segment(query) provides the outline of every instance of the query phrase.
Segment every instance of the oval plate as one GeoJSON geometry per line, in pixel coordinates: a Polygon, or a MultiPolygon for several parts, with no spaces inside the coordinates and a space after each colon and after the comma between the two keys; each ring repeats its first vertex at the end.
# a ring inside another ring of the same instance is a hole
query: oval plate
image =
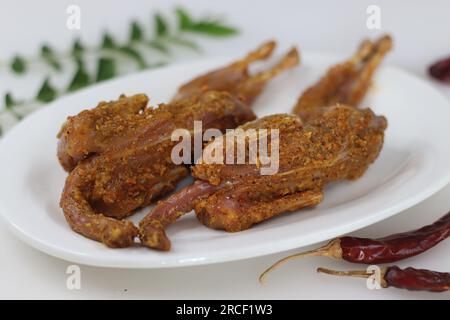
{"type": "MultiPolygon", "coordinates": [[[[232,234],[207,228],[200,224],[193,214],[185,216],[167,231],[174,247],[170,252],[162,253],[139,247],[113,250],[74,233],[67,224],[58,203],[66,175],[57,162],[56,153],[56,134],[67,116],[96,105],[98,101],[114,99],[121,93],[130,94],[145,92],[150,96],[152,105],[170,100],[178,86],[197,75],[227,63],[233,59],[216,59],[168,67],[132,75],[98,85],[58,100],[28,117],[10,131],[0,142],[0,211],[15,233],[28,244],[53,256],[83,264],[112,267],[139,268],[170,267],[214,263],[254,257],[308,245],[335,237],[369,225],[393,215],[425,199],[446,185],[450,179],[450,126],[450,106],[447,100],[426,82],[394,67],[382,67],[375,77],[374,84],[363,105],[372,107],[376,113],[385,115],[389,122],[383,149],[379,157],[362,178],[352,182],[339,182],[328,186],[325,191],[325,200],[319,206],[271,219],[246,231],[232,234]]],[[[319,78],[339,58],[320,54],[303,54],[304,65],[275,79],[255,104],[254,109],[259,116],[290,111],[300,93],[319,78]]],[[[149,208],[136,214],[131,219],[137,223],[149,208]]]]}

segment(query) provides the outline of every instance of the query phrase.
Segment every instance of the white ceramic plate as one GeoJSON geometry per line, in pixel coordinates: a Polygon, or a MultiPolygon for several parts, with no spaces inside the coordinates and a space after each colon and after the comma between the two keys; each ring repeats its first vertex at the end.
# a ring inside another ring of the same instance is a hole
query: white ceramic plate
{"type": "MultiPolygon", "coordinates": [[[[308,245],[347,233],[389,217],[421,201],[440,189],[450,180],[450,105],[445,98],[424,81],[394,67],[382,67],[377,74],[373,87],[364,104],[373,107],[374,111],[387,117],[389,124],[382,153],[362,178],[353,182],[339,182],[327,187],[324,201],[318,207],[280,216],[242,232],[232,234],[207,228],[198,222],[193,214],[186,216],[169,228],[168,233],[173,245],[172,251],[165,253],[157,252],[141,247],[114,250],[76,234],[69,228],[58,205],[66,174],[58,164],[56,156],[56,133],[67,116],[96,105],[99,100],[115,99],[121,93],[132,94],[145,91],[151,98],[152,104],[170,100],[179,85],[202,72],[224,65],[231,59],[216,59],[180,65],[133,75],[95,86],[61,99],[31,115],[14,128],[0,142],[0,211],[17,235],[30,245],[51,255],[79,263],[100,266],[136,268],[169,267],[221,262],[254,257],[308,245]]],[[[341,58],[315,54],[303,54],[303,66],[281,76],[271,83],[253,108],[258,115],[288,112],[303,89],[318,79],[328,67],[341,58]]],[[[148,209],[133,216],[131,220],[138,221],[148,209]]]]}

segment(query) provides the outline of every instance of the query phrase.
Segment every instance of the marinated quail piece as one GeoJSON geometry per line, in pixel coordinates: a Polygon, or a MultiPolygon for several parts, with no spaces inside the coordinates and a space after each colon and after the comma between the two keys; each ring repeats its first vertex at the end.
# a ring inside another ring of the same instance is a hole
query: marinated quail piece
{"type": "Polygon", "coordinates": [[[170,242],[163,229],[182,215],[194,209],[199,220],[208,227],[233,232],[244,230],[258,223],[287,211],[295,211],[302,208],[314,206],[323,201],[323,187],[330,182],[343,179],[355,179],[361,176],[377,157],[382,147],[387,122],[384,117],[375,115],[370,109],[358,110],[347,106],[340,105],[329,108],[314,119],[304,125],[296,115],[274,115],[245,124],[244,128],[279,129],[279,171],[272,175],[262,175],[257,164],[232,165],[228,164],[198,164],[192,168],[192,174],[198,181],[172,196],[166,201],[160,201],[154,209],[140,223],[140,238],[142,243],[151,248],[162,250],[170,250],[170,242]]]}
{"type": "Polygon", "coordinates": [[[60,202],[66,218],[73,230],[95,240],[101,241],[111,247],[122,247],[131,245],[138,232],[127,222],[113,219],[121,219],[133,213],[135,209],[148,205],[151,201],[173,189],[180,180],[188,174],[188,169],[184,166],[174,164],[171,158],[172,149],[179,142],[170,140],[173,130],[183,128],[193,132],[194,120],[202,121],[203,129],[216,128],[223,131],[228,128],[233,128],[248,121],[253,120],[255,116],[248,106],[238,99],[225,92],[216,92],[210,91],[199,97],[191,98],[165,105],[161,105],[155,109],[143,110],[148,118],[147,126],[140,129],[140,133],[131,137],[128,142],[83,160],[69,173],[60,202]]]}
{"type": "Polygon", "coordinates": [[[375,41],[365,40],[360,46],[356,53],[348,60],[329,69],[326,75],[303,93],[294,107],[292,112],[298,115],[305,121],[307,121],[316,114],[321,112],[321,108],[334,105],[338,103],[357,107],[363,99],[371,84],[372,77],[374,73],[386,54],[392,49],[392,40],[390,36],[386,35],[375,41]]]}
{"type": "Polygon", "coordinates": [[[299,64],[299,55],[296,48],[292,48],[276,65],[271,68],[253,75],[249,74],[249,66],[256,61],[261,60],[265,60],[271,56],[276,46],[275,41],[270,41],[265,43],[242,59],[235,62],[223,68],[209,72],[192,80],[179,88],[178,94],[173,99],[177,100],[196,95],[209,90],[226,91],[234,95],[241,97],[246,103],[251,104],[262,91],[268,82],[270,80],[287,69],[293,68],[299,64]]]}
{"type": "Polygon", "coordinates": [[[214,165],[201,164],[192,170],[194,177],[214,184],[219,180],[225,187],[195,204],[195,211],[199,220],[208,226],[233,232],[247,229],[253,225],[285,211],[294,211],[304,207],[318,204],[322,199],[322,191],[325,184],[329,182],[344,179],[354,179],[360,177],[377,157],[382,147],[386,122],[385,118],[375,116],[370,109],[358,111],[349,107],[339,106],[327,110],[324,114],[298,129],[280,128],[279,155],[279,172],[273,175],[261,175],[257,165],[246,164],[247,170],[241,170],[238,179],[230,177],[229,171],[223,169],[228,165],[214,165]]]}
{"type": "MultiPolygon", "coordinates": [[[[159,111],[147,106],[149,99],[144,93],[128,97],[121,95],[117,101],[101,102],[96,108],[83,111],[75,116],[69,117],[58,134],[58,159],[65,170],[70,171],[77,165],[79,161],[92,155],[99,154],[114,149],[120,148],[125,145],[135,136],[144,134],[152,120],[152,114],[159,111]]],[[[207,74],[195,79],[181,87],[177,95],[173,100],[172,109],[176,109],[178,103],[193,103],[189,101],[204,99],[206,91],[225,91],[239,97],[249,104],[261,93],[268,81],[281,72],[298,64],[299,60],[298,53],[294,47],[277,65],[270,69],[251,76],[248,73],[248,66],[254,61],[268,58],[272,53],[276,43],[272,41],[266,43],[255,51],[250,53],[242,60],[238,61],[227,67],[207,74]]]]}
{"type": "Polygon", "coordinates": [[[79,161],[93,154],[98,154],[128,142],[131,136],[138,133],[148,123],[147,116],[144,112],[149,100],[145,94],[139,94],[128,97],[123,95],[116,101],[100,102],[97,107],[89,110],[84,110],[77,115],[68,117],[57,136],[59,140],[57,154],[60,163],[66,171],[71,171],[79,161]]]}

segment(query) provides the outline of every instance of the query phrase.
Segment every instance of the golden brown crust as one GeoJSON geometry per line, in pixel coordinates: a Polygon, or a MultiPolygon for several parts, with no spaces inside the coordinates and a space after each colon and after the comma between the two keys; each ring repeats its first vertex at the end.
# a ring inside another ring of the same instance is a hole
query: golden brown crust
{"type": "Polygon", "coordinates": [[[128,97],[121,95],[118,100],[106,102],[100,102],[97,107],[89,110],[85,110],[74,116],[68,117],[57,136],[59,140],[58,145],[58,158],[61,164],[66,171],[71,171],[79,161],[91,155],[104,152],[115,146],[127,142],[130,136],[136,133],[146,122],[145,116],[141,112],[145,110],[149,99],[145,94],[139,94],[128,97]]]}
{"type": "MultiPolygon", "coordinates": [[[[280,171],[274,175],[261,175],[256,165],[248,164],[242,166],[238,175],[233,175],[233,165],[211,164],[198,164],[192,170],[195,177],[215,184],[219,183],[226,186],[208,197],[195,203],[195,210],[200,221],[211,227],[232,231],[238,231],[283,212],[319,203],[322,198],[322,191],[325,184],[332,181],[343,179],[354,179],[362,175],[379,154],[383,143],[384,131],[387,125],[385,117],[375,116],[370,109],[360,110],[345,106],[336,106],[330,108],[320,116],[303,126],[294,126],[293,130],[289,128],[280,129],[280,171]]],[[[260,120],[268,124],[271,117],[281,119],[279,114],[260,120]]],[[[285,115],[286,121],[290,122],[292,116],[285,115]]]]}
{"type": "Polygon", "coordinates": [[[171,140],[171,134],[175,129],[184,128],[193,132],[194,120],[202,121],[204,130],[213,127],[223,131],[255,118],[253,112],[238,99],[226,93],[208,92],[201,96],[161,106],[156,109],[143,110],[147,121],[138,134],[131,137],[126,144],[115,146],[102,153],[88,158],[79,162],[75,169],[71,171],[67,179],[60,203],[69,223],[74,230],[90,238],[101,241],[110,246],[123,246],[132,244],[131,237],[137,236],[137,229],[126,222],[113,221],[105,216],[121,219],[129,215],[137,208],[148,205],[151,201],[173,189],[179,180],[186,176],[188,172],[186,167],[174,164],[171,158],[171,151],[178,142],[171,140]],[[123,227],[127,230],[119,229],[123,227]]]}
{"type": "Polygon", "coordinates": [[[344,179],[353,179],[359,177],[377,157],[382,147],[384,134],[387,124],[385,117],[375,115],[370,109],[359,110],[346,106],[339,105],[329,108],[306,124],[302,124],[298,116],[283,114],[268,116],[243,125],[239,129],[279,129],[280,135],[279,171],[273,175],[261,175],[258,165],[246,163],[241,165],[231,164],[198,164],[192,168],[193,175],[198,179],[195,185],[188,187],[168,199],[159,203],[156,209],[147,215],[140,227],[140,237],[146,239],[145,246],[162,250],[170,250],[170,242],[163,229],[193,207],[199,220],[208,227],[234,232],[247,229],[256,224],[287,211],[293,211],[306,207],[315,206],[323,200],[323,188],[329,182],[344,179]]]}
{"type": "MultiPolygon", "coordinates": [[[[68,118],[58,134],[58,159],[65,170],[70,171],[77,165],[79,161],[92,155],[99,154],[128,143],[131,138],[140,134],[148,128],[150,118],[155,114],[161,113],[162,108],[147,108],[148,98],[144,93],[128,97],[121,95],[117,101],[102,102],[95,108],[81,112],[77,115],[68,118]]],[[[177,103],[183,103],[187,100],[204,99],[206,91],[217,91],[227,92],[242,99],[245,103],[250,104],[262,91],[269,80],[285,70],[298,65],[299,61],[298,51],[294,47],[272,68],[250,76],[247,68],[252,62],[270,57],[275,47],[275,41],[269,41],[254,51],[249,53],[244,59],[235,62],[228,66],[196,78],[181,87],[178,93],[169,106],[170,112],[175,112],[177,103]]]]}
{"type": "MultiPolygon", "coordinates": [[[[148,99],[145,95],[137,95],[129,97],[121,96],[117,101],[103,102],[93,109],[84,111],[73,117],[69,117],[59,133],[58,157],[62,165],[67,171],[71,171],[61,198],[61,206],[71,227],[78,232],[113,247],[131,245],[136,234],[136,228],[127,222],[113,220],[109,217],[121,219],[132,213],[135,209],[148,204],[155,198],[174,188],[175,184],[187,174],[187,169],[173,164],[170,158],[170,152],[176,143],[171,141],[169,135],[174,129],[185,128],[192,130],[193,120],[202,120],[203,129],[216,128],[222,131],[254,119],[254,115],[245,103],[251,103],[260,94],[267,82],[281,72],[298,64],[299,60],[297,49],[293,48],[271,69],[252,75],[248,75],[248,66],[254,61],[268,58],[275,47],[275,42],[267,42],[244,58],[222,69],[214,71],[193,80],[180,88],[179,93],[170,104],[164,104],[155,109],[147,107],[148,99]]],[[[161,244],[162,248],[170,246],[170,242],[161,244]]],[[[153,226],[153,223],[146,223],[147,228],[153,226]]],[[[152,243],[152,239],[140,239],[152,243]]]]}

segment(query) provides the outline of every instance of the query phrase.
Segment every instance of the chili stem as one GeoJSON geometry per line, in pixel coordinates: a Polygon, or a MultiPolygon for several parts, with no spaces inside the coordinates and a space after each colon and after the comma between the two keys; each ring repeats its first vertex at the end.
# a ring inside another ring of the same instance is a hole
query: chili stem
{"type": "Polygon", "coordinates": [[[264,271],[259,277],[259,282],[264,285],[266,277],[269,273],[285,264],[286,263],[291,260],[300,258],[304,257],[319,256],[323,256],[332,258],[336,260],[342,260],[342,252],[340,246],[340,239],[334,239],[324,246],[320,248],[312,250],[291,255],[284,258],[276,262],[264,271]]]}
{"type": "Polygon", "coordinates": [[[316,269],[318,273],[323,273],[336,276],[345,276],[356,277],[369,278],[369,277],[374,274],[363,270],[361,270],[343,271],[333,270],[325,268],[320,267],[316,269]]]}

